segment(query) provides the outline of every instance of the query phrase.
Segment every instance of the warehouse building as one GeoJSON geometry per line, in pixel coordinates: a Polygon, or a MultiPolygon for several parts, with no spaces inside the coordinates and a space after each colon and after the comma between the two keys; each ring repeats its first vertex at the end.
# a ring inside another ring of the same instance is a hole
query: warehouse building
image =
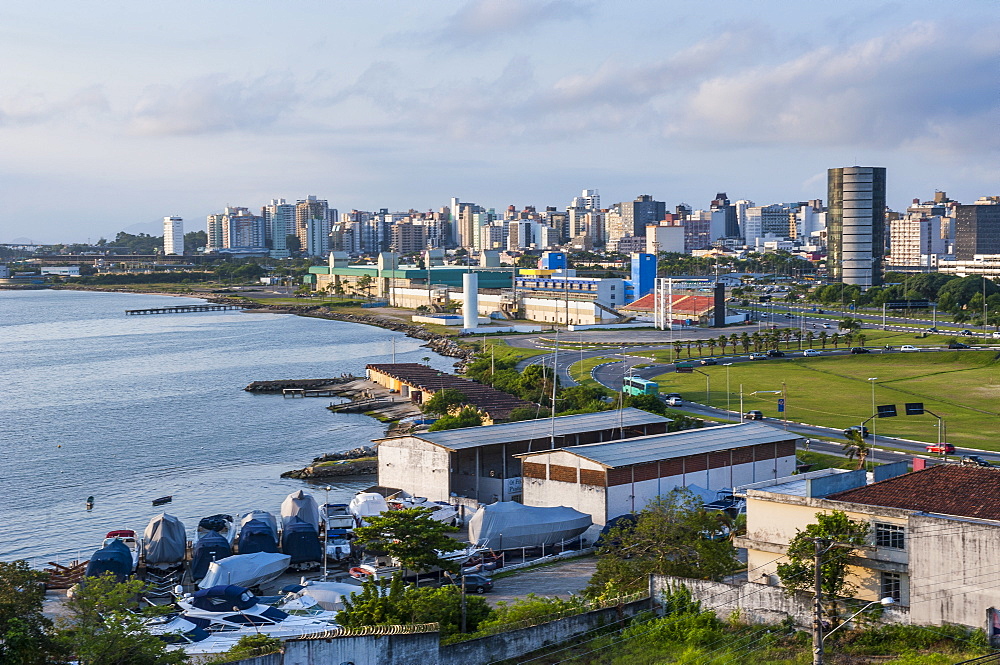
{"type": "MultiPolygon", "coordinates": [[[[482,503],[522,500],[522,478],[520,454],[543,450],[562,449],[608,441],[645,437],[666,432],[670,419],[633,408],[615,411],[582,414],[433,432],[422,432],[377,440],[379,486],[403,490],[433,500],[451,501],[460,496],[482,503]]],[[[559,501],[549,505],[568,505],[559,501]]]]}
{"type": "Polygon", "coordinates": [[[788,476],[795,471],[796,435],[761,423],[741,423],[639,437],[624,441],[615,441],[521,454],[523,473],[523,500],[526,505],[537,506],[565,505],[591,515],[595,524],[603,524],[613,517],[641,510],[650,500],[675,488],[695,485],[713,492],[726,488],[788,476]]]}

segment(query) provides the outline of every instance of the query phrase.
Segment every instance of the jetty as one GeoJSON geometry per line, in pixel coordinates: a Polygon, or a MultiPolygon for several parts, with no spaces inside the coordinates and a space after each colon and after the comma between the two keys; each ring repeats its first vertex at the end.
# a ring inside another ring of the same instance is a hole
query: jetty
{"type": "Polygon", "coordinates": [[[181,313],[238,310],[244,309],[244,305],[224,304],[198,304],[194,305],[189,305],[142,309],[130,310],[126,310],[126,315],[166,314],[181,313]]]}

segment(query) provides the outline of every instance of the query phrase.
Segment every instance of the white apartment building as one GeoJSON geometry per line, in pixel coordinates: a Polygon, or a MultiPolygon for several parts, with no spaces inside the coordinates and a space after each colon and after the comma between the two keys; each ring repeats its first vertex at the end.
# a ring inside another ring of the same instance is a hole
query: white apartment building
{"type": "Polygon", "coordinates": [[[888,261],[892,266],[907,267],[932,267],[948,253],[947,239],[942,237],[942,220],[940,216],[925,217],[918,215],[908,215],[902,219],[890,221],[890,257],[888,261]]]}
{"type": "Polygon", "coordinates": [[[164,255],[184,255],[184,243],[183,218],[175,216],[163,217],[164,255]]]}

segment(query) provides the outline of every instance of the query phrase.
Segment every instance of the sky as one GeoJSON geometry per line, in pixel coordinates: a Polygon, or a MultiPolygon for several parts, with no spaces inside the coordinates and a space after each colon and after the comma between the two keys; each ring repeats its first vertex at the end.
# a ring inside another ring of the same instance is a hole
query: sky
{"type": "Polygon", "coordinates": [[[232,204],[257,209],[272,198],[299,199],[315,194],[340,210],[437,210],[454,197],[489,207],[566,205],[584,189],[599,189],[603,206],[644,195],[705,209],[718,191],[759,204],[826,198],[826,168],[855,165],[887,167],[888,204],[898,210],[941,189],[963,203],[1000,192],[1000,4],[994,0],[797,2],[682,0],[368,0],[102,2],[6,0],[0,14],[0,242],[92,242],[123,230],[161,235],[163,216],[182,215],[186,231],[205,229],[205,216],[232,204]]]}

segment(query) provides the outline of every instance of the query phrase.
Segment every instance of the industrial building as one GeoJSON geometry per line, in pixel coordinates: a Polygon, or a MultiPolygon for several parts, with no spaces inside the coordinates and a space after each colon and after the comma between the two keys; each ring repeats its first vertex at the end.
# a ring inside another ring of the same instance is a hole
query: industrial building
{"type": "Polygon", "coordinates": [[[417,404],[423,404],[441,389],[452,389],[461,392],[466,398],[464,405],[473,406],[483,417],[486,425],[506,420],[514,409],[524,407],[535,408],[537,405],[491,387],[434,369],[426,365],[415,363],[396,363],[392,364],[367,364],[366,371],[368,380],[396,392],[417,404]]]}
{"type": "Polygon", "coordinates": [[[519,454],[523,468],[523,500],[526,505],[538,506],[565,505],[591,515],[595,524],[603,524],[616,516],[641,510],[651,500],[675,488],[694,485],[712,492],[745,484],[784,477],[795,471],[796,435],[761,423],[740,423],[714,427],[651,435],[631,439],[519,454]]]}
{"type": "MultiPolygon", "coordinates": [[[[669,419],[631,407],[617,411],[590,413],[434,432],[422,432],[377,440],[379,485],[399,489],[433,500],[453,501],[457,497],[465,497],[475,502],[522,501],[522,463],[518,455],[535,451],[571,448],[583,445],[666,433],[669,419]]],[[[564,501],[557,501],[554,505],[566,505],[564,501]]]]}

